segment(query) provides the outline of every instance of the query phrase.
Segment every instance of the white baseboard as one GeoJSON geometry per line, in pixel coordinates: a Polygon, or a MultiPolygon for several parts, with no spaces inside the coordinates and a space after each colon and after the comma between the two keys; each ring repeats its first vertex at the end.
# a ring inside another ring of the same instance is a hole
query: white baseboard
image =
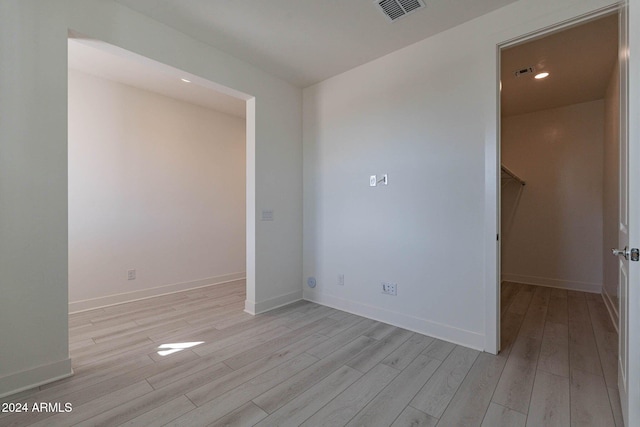
{"type": "Polygon", "coordinates": [[[256,315],[255,307],[256,305],[255,301],[245,300],[245,307],[244,311],[249,314],[254,315],[256,315]]]}
{"type": "Polygon", "coordinates": [[[365,317],[425,335],[426,335],[474,349],[484,351],[485,336],[478,333],[457,328],[447,325],[425,319],[419,318],[369,305],[344,299],[329,295],[316,292],[305,294],[304,299],[313,302],[353,314],[365,317]]]}
{"type": "Polygon", "coordinates": [[[37,367],[20,372],[8,375],[0,378],[0,398],[11,395],[71,376],[73,373],[71,366],[71,359],[68,358],[64,360],[37,367]]]}
{"type": "Polygon", "coordinates": [[[592,293],[602,293],[602,285],[594,283],[581,282],[530,276],[503,273],[501,276],[501,281],[505,281],[556,288],[568,290],[580,291],[592,293]]]}
{"type": "Polygon", "coordinates": [[[605,287],[603,287],[602,297],[615,329],[618,333],[618,323],[619,321],[618,310],[611,298],[607,292],[605,287]]]}
{"type": "Polygon", "coordinates": [[[128,302],[150,298],[154,297],[213,285],[217,285],[245,279],[247,273],[241,272],[187,282],[168,285],[124,293],[111,295],[90,299],[72,302],[69,303],[69,313],[74,313],[113,305],[128,302]]]}
{"type": "Polygon", "coordinates": [[[295,302],[301,300],[302,300],[302,290],[294,292],[258,302],[246,300],[245,303],[245,312],[254,315],[264,313],[295,302]]]}

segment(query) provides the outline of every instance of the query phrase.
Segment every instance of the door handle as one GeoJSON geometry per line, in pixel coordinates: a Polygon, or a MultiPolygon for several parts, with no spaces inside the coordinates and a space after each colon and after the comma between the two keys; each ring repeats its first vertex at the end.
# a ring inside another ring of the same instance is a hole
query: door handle
{"type": "Polygon", "coordinates": [[[617,256],[624,256],[625,260],[629,260],[630,252],[627,246],[625,248],[621,250],[621,249],[612,248],[612,255],[617,256]]]}
{"type": "Polygon", "coordinates": [[[615,256],[624,256],[626,260],[636,261],[640,261],[640,250],[637,248],[633,248],[629,249],[625,246],[624,250],[616,249],[617,248],[612,248],[612,254],[615,256]]]}

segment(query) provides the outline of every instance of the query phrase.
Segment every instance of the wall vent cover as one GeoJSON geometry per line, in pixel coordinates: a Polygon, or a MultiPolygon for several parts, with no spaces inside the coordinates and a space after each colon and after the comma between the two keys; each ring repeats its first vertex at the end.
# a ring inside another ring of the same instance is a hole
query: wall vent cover
{"type": "Polygon", "coordinates": [[[523,75],[534,73],[535,69],[535,67],[533,66],[528,66],[530,67],[525,67],[515,71],[514,72],[515,77],[519,77],[523,75]]]}
{"type": "Polygon", "coordinates": [[[392,22],[398,19],[425,7],[423,0],[375,0],[375,3],[380,11],[386,16],[388,20],[392,22]]]}

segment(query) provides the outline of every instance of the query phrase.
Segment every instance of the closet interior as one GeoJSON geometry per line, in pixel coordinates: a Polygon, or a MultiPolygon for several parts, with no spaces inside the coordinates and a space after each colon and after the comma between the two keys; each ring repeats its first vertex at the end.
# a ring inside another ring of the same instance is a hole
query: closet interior
{"type": "Polygon", "coordinates": [[[517,332],[531,308],[545,314],[540,321],[542,328],[549,321],[565,323],[580,310],[580,316],[591,313],[584,304],[595,296],[605,303],[608,322],[615,327],[617,323],[618,290],[617,261],[610,254],[610,248],[617,247],[619,120],[618,15],[612,14],[503,49],[501,53],[501,145],[500,248],[502,329],[517,332]]]}

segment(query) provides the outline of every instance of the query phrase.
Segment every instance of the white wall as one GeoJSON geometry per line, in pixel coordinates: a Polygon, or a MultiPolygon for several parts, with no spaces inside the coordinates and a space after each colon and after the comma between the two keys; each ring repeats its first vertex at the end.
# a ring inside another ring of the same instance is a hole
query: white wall
{"type": "Polygon", "coordinates": [[[493,351],[497,348],[497,209],[498,173],[496,140],[497,72],[497,44],[607,5],[604,1],[557,1],[523,0],[305,89],[304,94],[304,276],[316,276],[318,287],[304,290],[304,298],[369,316],[475,348],[493,351]],[[389,174],[389,187],[368,187],[369,174],[389,174]],[[380,281],[398,282],[398,295],[394,297],[380,294],[380,281]],[[337,274],[345,274],[345,286],[337,285],[337,274]]]}
{"type": "Polygon", "coordinates": [[[0,396],[30,385],[69,375],[71,368],[68,350],[67,287],[67,159],[66,58],[67,32],[64,13],[55,2],[15,1],[1,1],[0,9],[0,144],[0,396]]]}
{"type": "Polygon", "coordinates": [[[69,121],[69,295],[71,311],[192,287],[210,284],[245,276],[245,120],[195,105],[69,69],[68,109],[69,121]],[[127,280],[127,269],[136,269],[136,280],[127,280]]]}
{"type": "Polygon", "coordinates": [[[10,0],[0,2],[0,92],[0,142],[0,287],[3,293],[0,303],[0,396],[69,374],[67,315],[68,311],[67,150],[67,36],[69,28],[255,97],[249,103],[247,126],[247,307],[258,311],[301,298],[302,201],[301,90],[246,63],[111,1],[95,0],[10,0]],[[256,222],[256,210],[272,208],[276,216],[274,222],[256,222]]]}
{"type": "MultiPolygon", "coordinates": [[[[2,151],[0,155],[0,288],[0,324],[12,326],[0,328],[0,395],[70,373],[67,346],[67,114],[67,32],[69,28],[251,95],[247,117],[247,241],[248,309],[262,309],[296,299],[302,292],[302,138],[301,91],[237,59],[112,2],[100,0],[12,0],[0,2],[0,103],[2,151]],[[276,221],[256,222],[256,211],[274,208],[276,221]]],[[[418,135],[435,149],[418,149],[415,154],[437,154],[445,169],[429,156],[433,171],[418,164],[421,175],[412,172],[410,185],[445,194],[461,193],[444,207],[421,201],[429,217],[450,218],[439,223],[453,231],[430,228],[428,241],[421,242],[399,222],[386,222],[405,231],[396,235],[428,257],[414,256],[407,271],[422,288],[415,293],[419,299],[404,306],[377,298],[374,306],[359,304],[365,298],[356,290],[341,304],[361,311],[370,306],[372,314],[406,323],[415,320],[425,332],[438,331],[468,345],[495,350],[496,321],[496,205],[498,184],[496,146],[496,44],[609,4],[608,0],[522,0],[513,4],[311,88],[306,95],[305,132],[305,234],[304,273],[335,277],[319,263],[335,250],[345,255],[345,265],[354,265],[354,274],[346,276],[346,284],[372,266],[366,239],[356,253],[346,251],[349,242],[342,238],[336,248],[324,244],[316,208],[340,207],[331,201],[331,194],[321,194],[324,171],[341,171],[339,158],[352,159],[368,152],[351,145],[350,124],[334,117],[332,123],[349,143],[341,148],[327,147],[330,152],[323,152],[329,125],[314,115],[314,105],[325,111],[336,104],[339,92],[357,89],[354,95],[369,93],[371,106],[353,96],[352,110],[380,111],[384,104],[421,108],[412,111],[412,121],[401,135],[418,135]],[[467,218],[482,228],[465,235],[468,226],[455,227],[467,218]],[[450,143],[468,152],[459,160],[446,145],[450,143]],[[331,164],[316,162],[317,153],[331,164]],[[432,254],[444,263],[438,265],[430,258],[432,254]],[[420,83],[406,90],[407,82],[420,83]],[[396,97],[395,89],[405,89],[396,97]],[[382,81],[376,75],[390,76],[382,81]]],[[[393,218],[376,210],[364,225],[352,215],[349,227],[363,227],[363,235],[393,218]]],[[[393,163],[381,160],[379,164],[367,164],[364,183],[371,172],[394,174],[393,163]]],[[[401,276],[383,270],[385,279],[398,280],[400,286],[397,300],[407,300],[401,276]]],[[[316,293],[305,292],[307,298],[336,297],[336,289],[328,293],[323,283],[316,293]]],[[[383,141],[387,151],[398,135],[388,135],[383,141]]],[[[412,157],[413,149],[403,157],[412,157]]]]}
{"type": "Polygon", "coordinates": [[[616,64],[612,72],[605,98],[605,126],[603,178],[603,292],[608,307],[613,316],[616,327],[618,319],[618,287],[619,283],[618,276],[618,259],[611,254],[611,248],[618,248],[619,200],[619,130],[620,126],[619,117],[619,68],[616,64]]]}
{"type": "Polygon", "coordinates": [[[502,162],[526,181],[525,188],[514,182],[503,186],[502,215],[502,276],[504,280],[595,292],[601,292],[603,277],[603,157],[604,135],[604,101],[600,100],[514,116],[504,117],[502,121],[502,162]],[[519,199],[512,197],[521,190],[519,199]]]}

